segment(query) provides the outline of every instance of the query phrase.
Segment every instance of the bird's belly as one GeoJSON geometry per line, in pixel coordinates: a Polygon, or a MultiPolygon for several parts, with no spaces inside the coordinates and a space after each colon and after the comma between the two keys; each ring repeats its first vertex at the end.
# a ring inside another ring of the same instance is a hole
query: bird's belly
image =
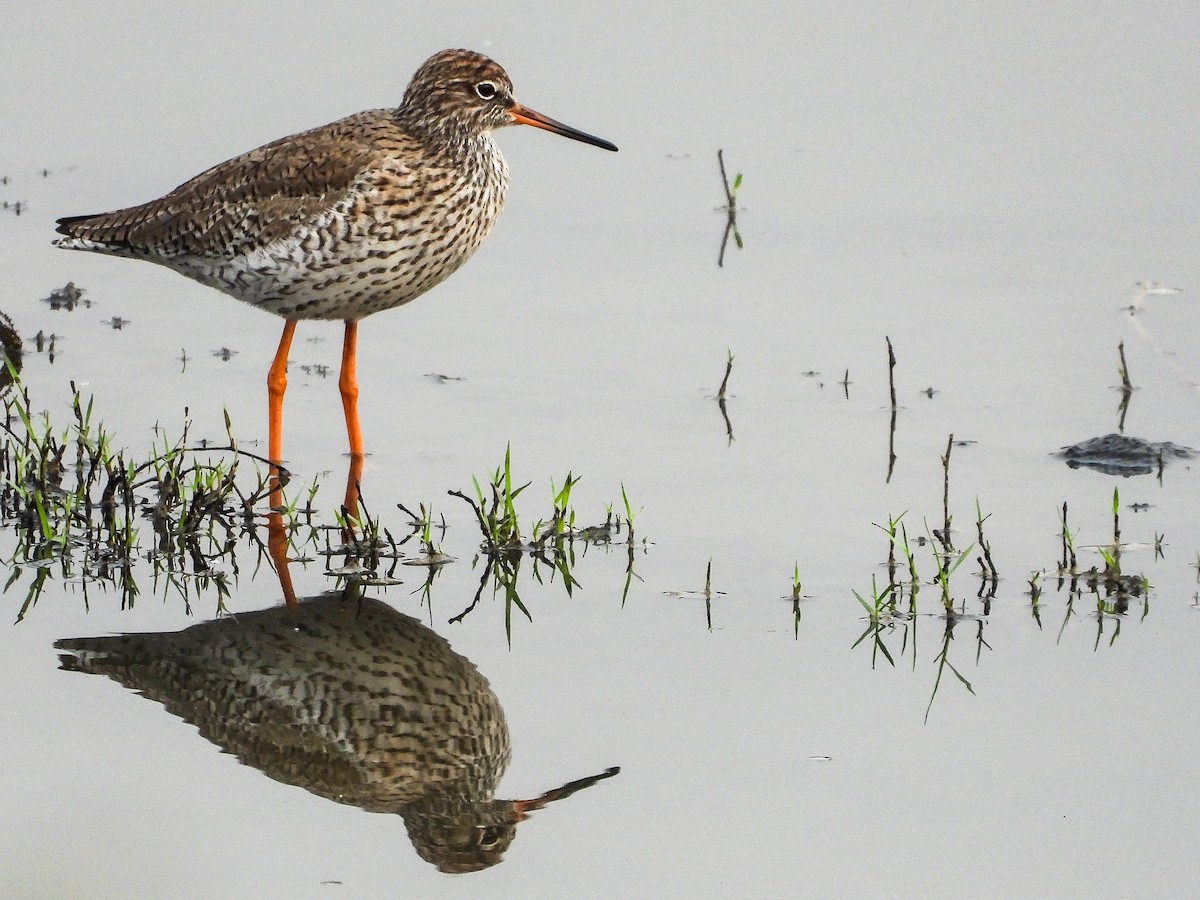
{"type": "Polygon", "coordinates": [[[499,211],[499,203],[475,205],[471,215],[454,216],[430,206],[402,218],[388,219],[382,208],[361,198],[340,209],[333,209],[326,219],[304,228],[285,239],[221,260],[178,257],[167,263],[184,274],[264,310],[291,319],[356,319],[410,302],[451,275],[472,255],[489,233],[499,211]]]}

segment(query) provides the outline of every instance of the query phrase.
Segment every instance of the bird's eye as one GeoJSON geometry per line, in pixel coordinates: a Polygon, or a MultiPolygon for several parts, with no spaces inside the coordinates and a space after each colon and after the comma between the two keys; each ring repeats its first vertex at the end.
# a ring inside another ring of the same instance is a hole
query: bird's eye
{"type": "Polygon", "coordinates": [[[484,81],[475,85],[475,91],[480,98],[486,100],[491,100],[497,95],[497,87],[492,82],[484,81]]]}

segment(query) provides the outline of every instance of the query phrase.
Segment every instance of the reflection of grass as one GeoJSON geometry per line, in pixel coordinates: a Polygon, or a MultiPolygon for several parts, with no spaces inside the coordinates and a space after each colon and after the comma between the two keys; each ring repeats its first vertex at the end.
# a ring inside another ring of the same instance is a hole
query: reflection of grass
{"type": "MultiPolygon", "coordinates": [[[[941,649],[936,659],[937,663],[936,676],[924,717],[927,721],[943,677],[944,671],[949,670],[970,693],[975,694],[972,685],[958,670],[950,661],[949,656],[950,643],[953,637],[956,620],[954,616],[946,616],[941,649]]],[[[983,621],[979,620],[981,642],[983,621]]]]}

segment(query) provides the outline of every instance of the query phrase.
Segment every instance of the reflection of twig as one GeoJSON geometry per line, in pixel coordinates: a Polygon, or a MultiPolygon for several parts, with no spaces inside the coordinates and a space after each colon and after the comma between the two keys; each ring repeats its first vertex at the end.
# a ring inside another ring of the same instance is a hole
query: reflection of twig
{"type": "Polygon", "coordinates": [[[477,605],[492,573],[492,570],[495,563],[495,557],[489,555],[486,559],[484,570],[481,576],[478,588],[470,604],[457,615],[449,619],[448,623],[455,624],[462,621],[477,605]]]}
{"type": "Polygon", "coordinates": [[[1122,380],[1121,389],[1122,394],[1119,409],[1119,418],[1118,431],[1124,434],[1125,421],[1132,395],[1133,389],[1125,356],[1123,339],[1118,346],[1120,362],[1119,371],[1122,380]]]}
{"type": "Polygon", "coordinates": [[[719,409],[723,417],[727,433],[727,445],[731,446],[734,439],[732,428],[731,421],[728,415],[726,402],[723,398],[718,401],[719,409]]]}
{"type": "Polygon", "coordinates": [[[710,556],[706,570],[706,579],[704,592],[706,611],[706,621],[708,630],[712,632],[712,626],[711,603],[712,599],[711,570],[712,561],[710,556]]]}
{"type": "Polygon", "coordinates": [[[733,440],[732,426],[727,411],[726,401],[727,393],[727,385],[731,374],[734,357],[731,351],[727,351],[727,362],[725,372],[719,389],[716,397],[720,411],[723,417],[726,427],[728,444],[731,445],[733,440]]]}
{"type": "Polygon", "coordinates": [[[736,197],[743,178],[742,173],[737,174],[731,186],[727,176],[723,158],[723,150],[718,150],[718,161],[726,199],[724,210],[728,216],[722,239],[718,262],[718,267],[723,267],[723,261],[729,237],[731,233],[738,248],[743,248],[743,241],[737,226],[737,214],[736,197]]]}

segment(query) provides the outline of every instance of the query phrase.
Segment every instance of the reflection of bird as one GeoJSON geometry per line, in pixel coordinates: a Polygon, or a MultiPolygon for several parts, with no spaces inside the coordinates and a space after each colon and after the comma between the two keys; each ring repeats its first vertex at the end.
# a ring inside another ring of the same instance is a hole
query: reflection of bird
{"type": "Polygon", "coordinates": [[[183,631],[62,640],[56,643],[63,669],[106,675],[154,700],[197,727],[204,737],[276,780],[302,787],[318,795],[371,811],[400,814],[418,854],[447,872],[474,871],[498,863],[525,814],[611,773],[574,783],[530,802],[491,799],[510,756],[509,734],[501,706],[484,676],[431,629],[374,599],[347,600],[338,595],[305,600],[294,608],[279,607],[198,624],[183,631]]]}
{"type": "Polygon", "coordinates": [[[286,383],[287,354],[298,319],[340,319],[346,322],[340,383],[352,455],[363,453],[356,409],[355,344],[358,318],[407,303],[448,277],[475,251],[491,229],[504,202],[508,179],[507,167],[489,132],[511,124],[531,125],[613,151],[613,144],[564,125],[515,102],[507,72],[487,57],[465,50],[446,50],[431,57],[416,72],[398,109],[372,110],[277,141],[211,168],[163,197],[140,206],[107,213],[59,219],[59,246],[154,261],[286,319],[283,334],[269,377],[270,459],[280,462],[282,398],[286,383]]]}

